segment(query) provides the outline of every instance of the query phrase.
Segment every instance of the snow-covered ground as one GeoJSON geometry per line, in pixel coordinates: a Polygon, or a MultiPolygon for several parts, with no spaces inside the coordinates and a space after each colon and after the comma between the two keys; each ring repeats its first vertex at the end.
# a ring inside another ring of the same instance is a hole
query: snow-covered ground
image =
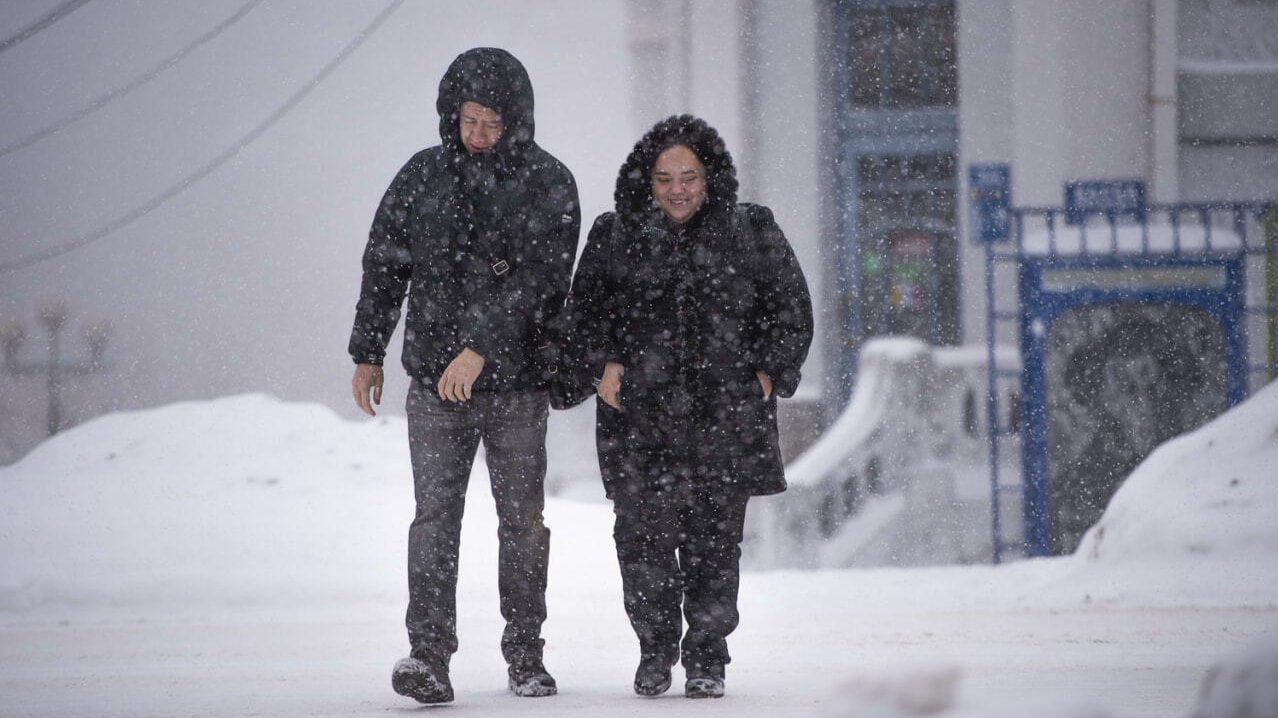
{"type": "MultiPolygon", "coordinates": [[[[1153,716],[1224,718],[1228,710],[1193,714],[1207,671],[1225,657],[1251,668],[1215,678],[1208,704],[1217,708],[1247,696],[1270,701],[1262,716],[1278,715],[1278,699],[1262,694],[1278,677],[1278,384],[1200,430],[1163,446],[1130,478],[1075,556],[994,566],[748,573],[742,578],[742,625],[732,638],[726,699],[688,702],[677,687],[661,699],[637,699],[629,688],[638,651],[622,610],[607,503],[551,498],[546,512],[553,538],[546,659],[562,690],[554,699],[517,699],[505,691],[495,580],[495,522],[482,461],[474,472],[463,546],[459,625],[462,647],[452,663],[457,702],[440,709],[457,716],[812,716],[820,718],[895,718],[899,716],[1081,718],[1153,716]]],[[[391,692],[388,671],[407,648],[402,629],[404,536],[412,508],[403,419],[343,420],[325,408],[245,395],[104,417],[65,432],[0,473],[0,716],[358,716],[430,711],[391,692]]]]}

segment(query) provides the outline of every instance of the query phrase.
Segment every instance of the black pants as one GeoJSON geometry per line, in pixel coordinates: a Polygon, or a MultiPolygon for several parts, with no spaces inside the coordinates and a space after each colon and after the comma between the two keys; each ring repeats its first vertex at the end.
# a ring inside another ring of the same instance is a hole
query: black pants
{"type": "Polygon", "coordinates": [[[689,475],[676,469],[652,467],[654,471],[664,471],[657,486],[637,490],[634,483],[620,488],[613,495],[615,519],[614,534],[622,578],[625,608],[644,655],[659,655],[673,665],[678,657],[689,671],[703,670],[720,674],[730,659],[725,638],[739,625],[738,600],[740,549],[749,494],[740,488],[693,480],[689,475]],[[687,630],[681,641],[682,618],[687,620],[687,630]]]}
{"type": "Polygon", "coordinates": [[[433,387],[414,380],[406,403],[417,513],[409,529],[408,552],[409,603],[406,620],[411,649],[431,651],[446,659],[457,650],[456,619],[456,593],[460,532],[468,481],[479,444],[483,442],[498,516],[500,610],[506,622],[501,649],[507,661],[542,657],[541,626],[546,617],[545,597],[550,535],[543,521],[546,457],[545,442],[548,402],[545,391],[475,395],[459,405],[440,400],[433,387]]]}

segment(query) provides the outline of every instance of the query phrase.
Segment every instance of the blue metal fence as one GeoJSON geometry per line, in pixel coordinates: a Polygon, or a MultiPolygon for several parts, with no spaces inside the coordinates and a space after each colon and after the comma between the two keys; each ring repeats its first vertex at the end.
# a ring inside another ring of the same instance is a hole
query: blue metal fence
{"type": "Polygon", "coordinates": [[[1232,406],[1246,398],[1250,387],[1263,385],[1276,375],[1274,276],[1278,278],[1278,262],[1272,228],[1275,204],[1268,202],[1149,204],[1137,209],[1088,209],[1080,214],[1079,207],[1009,208],[1009,239],[985,244],[989,379],[987,403],[991,476],[993,558],[997,564],[1010,550],[1030,557],[1052,553],[1051,474],[1048,428],[1048,338],[1055,323],[1075,310],[1093,307],[1181,307],[1212,319],[1223,337],[1225,405],[1232,406]],[[1000,476],[1000,451],[1009,435],[1019,431],[1022,455],[1020,484],[1000,476]],[[1006,537],[1000,516],[1005,499],[1018,492],[1022,499],[1024,536],[1006,537]],[[997,365],[995,346],[1015,340],[1020,350],[1019,366],[997,365]],[[1271,231],[1264,231],[1268,214],[1271,231]]]}

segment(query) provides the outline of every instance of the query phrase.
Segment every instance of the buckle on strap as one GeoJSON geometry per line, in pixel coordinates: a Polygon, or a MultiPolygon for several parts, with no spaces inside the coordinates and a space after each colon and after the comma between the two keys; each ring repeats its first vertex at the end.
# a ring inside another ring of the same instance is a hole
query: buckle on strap
{"type": "Polygon", "coordinates": [[[490,266],[495,274],[499,276],[505,273],[509,270],[509,264],[504,260],[500,260],[490,266]]]}

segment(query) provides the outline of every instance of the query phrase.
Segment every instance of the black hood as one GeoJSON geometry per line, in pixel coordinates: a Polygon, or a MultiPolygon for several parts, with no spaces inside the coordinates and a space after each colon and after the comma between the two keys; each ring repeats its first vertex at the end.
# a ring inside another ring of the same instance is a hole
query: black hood
{"type": "Polygon", "coordinates": [[[672,146],[683,145],[691,149],[705,167],[707,174],[707,198],[694,220],[699,222],[707,215],[720,215],[736,205],[738,186],[733,160],[718,132],[703,120],[690,115],[670,116],[656,124],[636,144],[620,170],[614,195],[616,210],[625,225],[636,226],[650,222],[653,218],[660,215],[651,194],[651,172],[660,153],[672,146]]]}
{"type": "Polygon", "coordinates": [[[437,108],[440,119],[440,135],[445,148],[465,154],[459,131],[459,111],[462,103],[471,100],[499,113],[505,127],[494,151],[502,160],[517,161],[534,145],[534,102],[531,82],[523,65],[507,51],[497,48],[474,48],[459,55],[451,64],[440,83],[437,108]]]}

